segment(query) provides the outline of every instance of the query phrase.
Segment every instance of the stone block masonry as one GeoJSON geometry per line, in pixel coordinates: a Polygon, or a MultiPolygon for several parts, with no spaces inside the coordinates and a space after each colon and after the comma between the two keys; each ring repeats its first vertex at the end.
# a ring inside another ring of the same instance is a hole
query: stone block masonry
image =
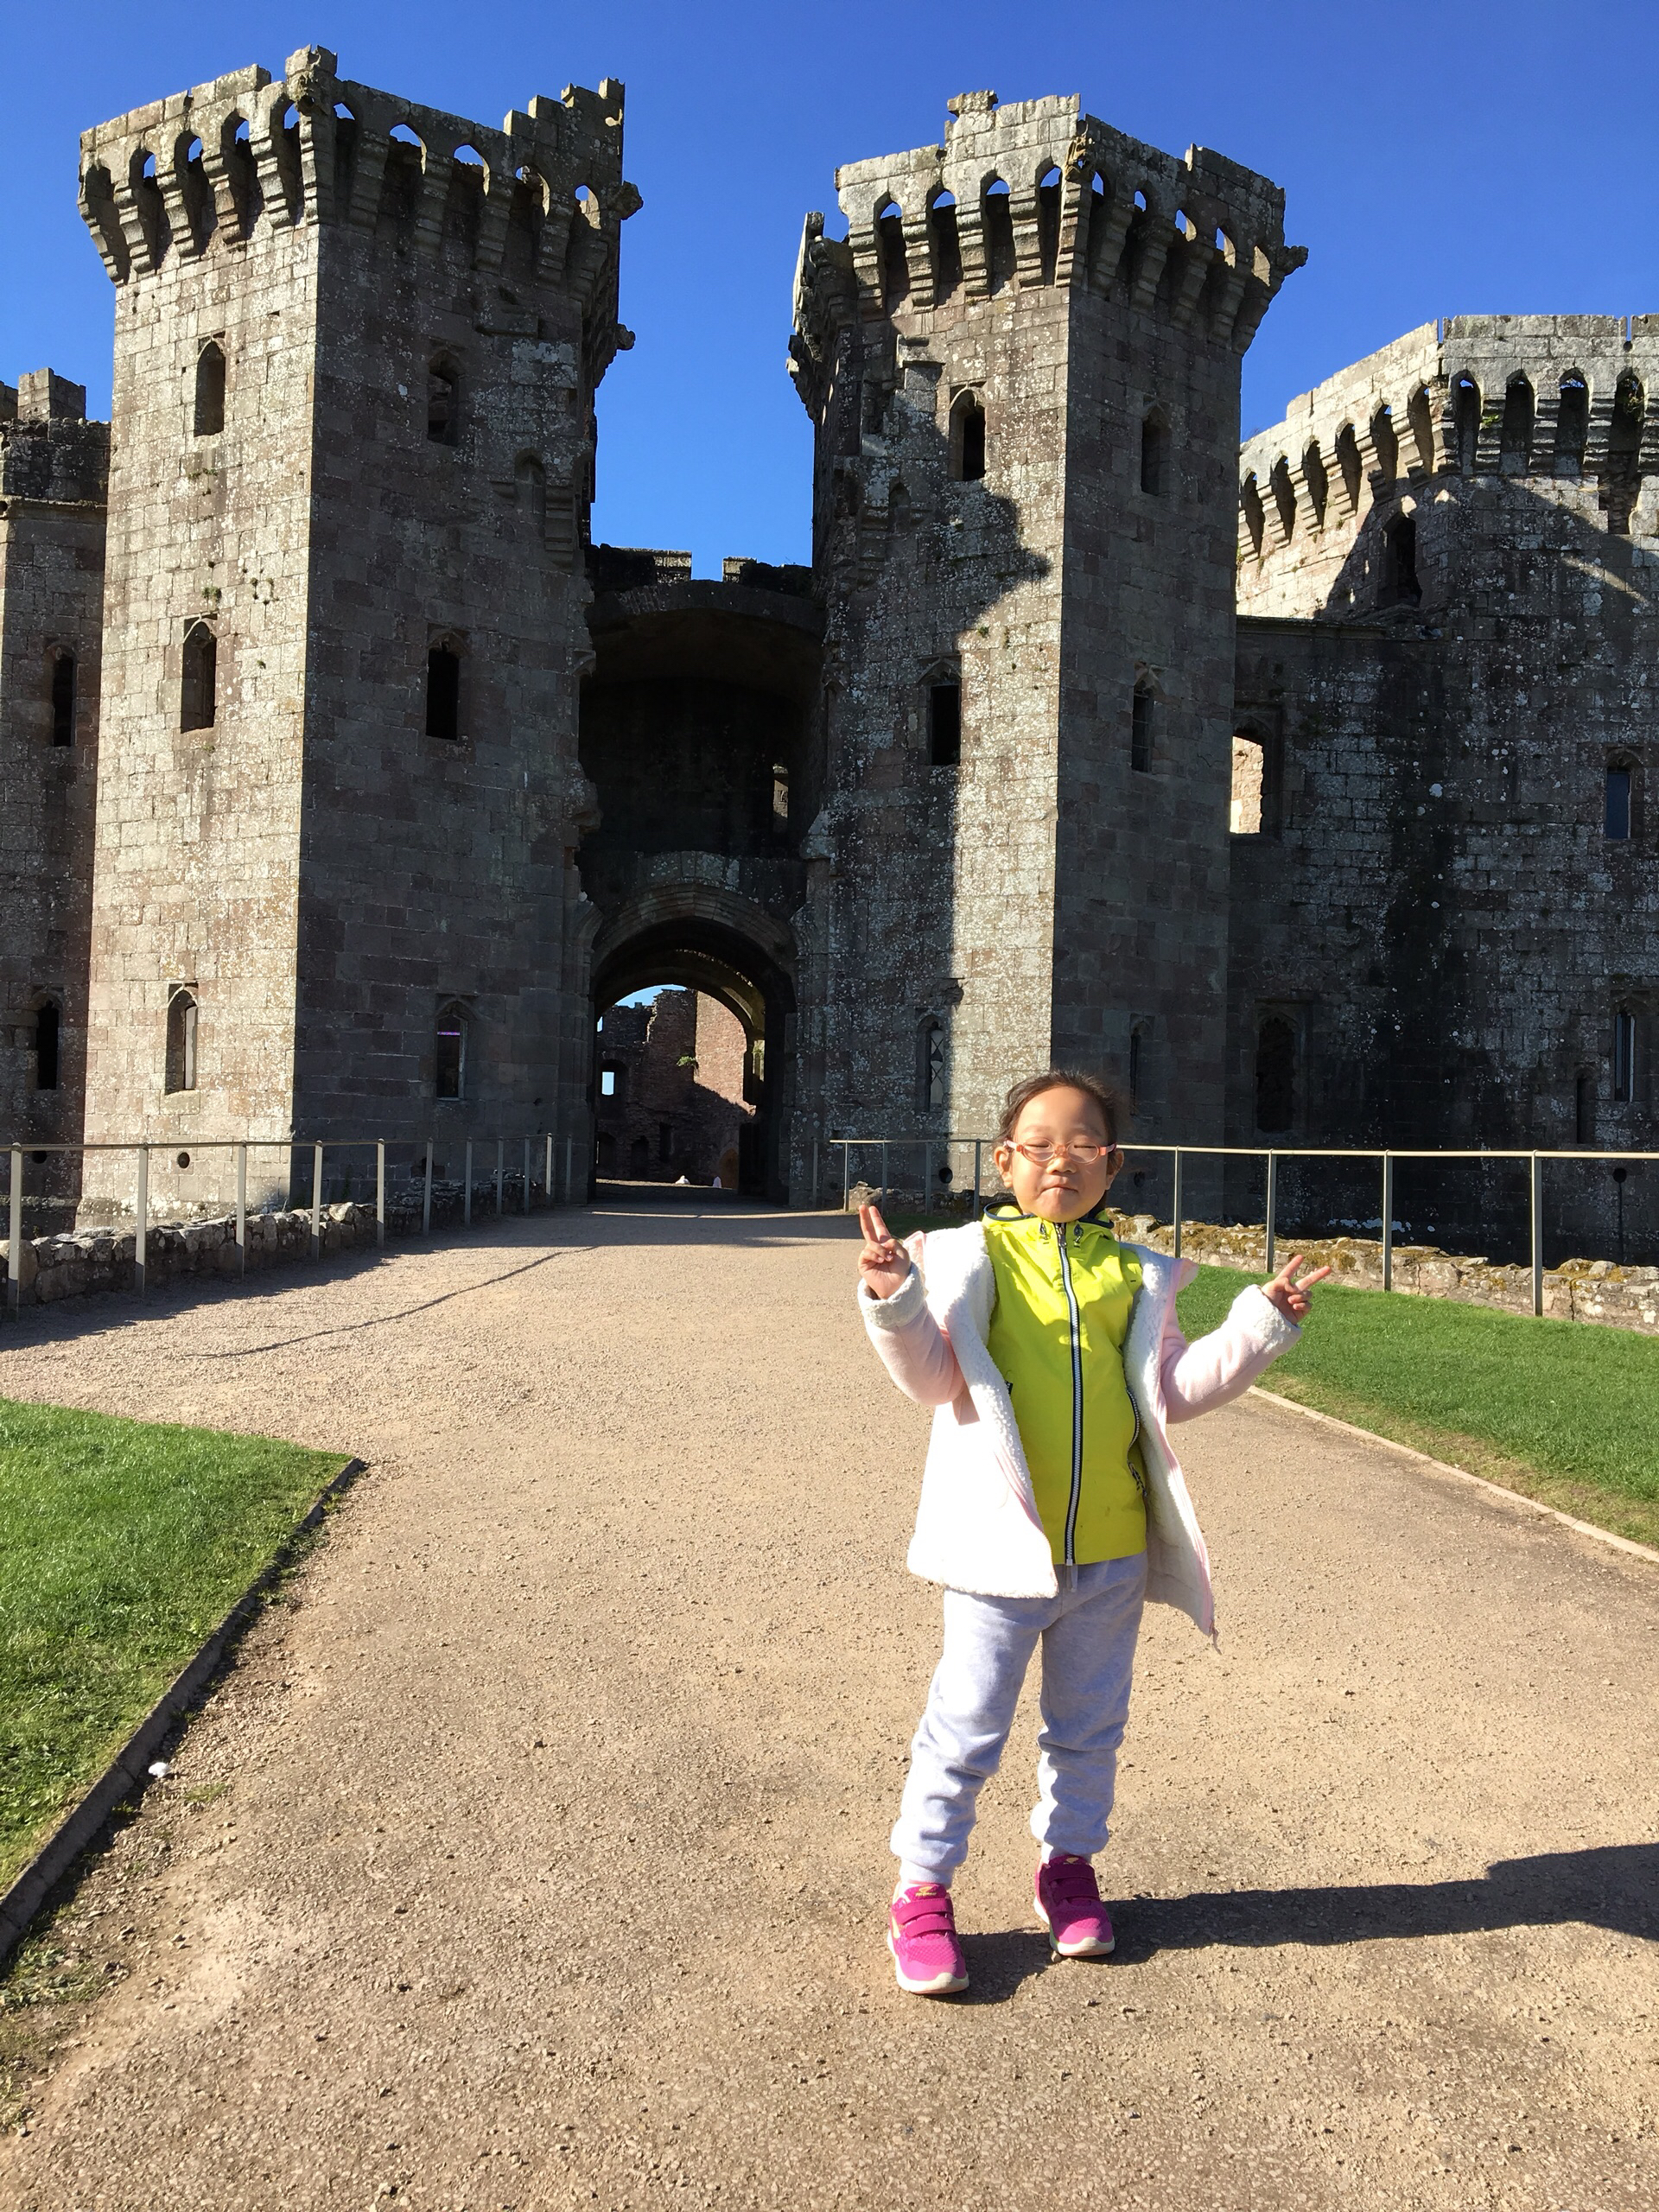
{"type": "Polygon", "coordinates": [[[1062,97],[1001,106],[988,92],[953,100],[944,144],[848,165],[836,176],[849,238],[836,244],[809,217],[798,277],[794,372],[816,429],[814,563],[827,606],[824,733],[828,799],[810,844],[802,1083],[818,1115],[797,1140],[877,1128],[921,1137],[988,1123],[1009,1081],[1053,1059],[1123,1062],[1138,1032],[1151,1121],[1179,1116],[1188,1135],[1221,1128],[1227,918],[1226,758],[1232,702],[1235,467],[1240,358],[1277,287],[1304,257],[1284,245],[1282,195],[1267,181],[1201,148],[1179,159],[1123,137],[1062,97]]]}
{"type": "Polygon", "coordinates": [[[501,1119],[555,1121],[586,1145],[586,1054],[573,1054],[563,985],[575,852],[588,800],[575,755],[575,677],[587,648],[579,551],[591,489],[593,391],[626,334],[615,321],[617,233],[639,198],[621,178],[621,87],[537,99],[496,130],[340,79],[332,54],[309,48],[290,58],[283,82],[250,68],[99,127],[82,141],[83,209],[117,288],[116,394],[98,870],[93,891],[90,1137],[141,1130],[165,1143],[243,1134],[257,1112],[307,1136],[424,1129],[434,1111],[456,1141],[501,1119]],[[464,1076],[445,1081],[440,1014],[465,1027],[464,1076]]]}

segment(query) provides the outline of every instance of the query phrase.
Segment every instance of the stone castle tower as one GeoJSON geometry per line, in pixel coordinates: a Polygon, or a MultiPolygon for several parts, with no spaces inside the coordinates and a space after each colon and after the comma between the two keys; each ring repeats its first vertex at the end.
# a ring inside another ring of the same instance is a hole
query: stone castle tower
{"type": "MultiPolygon", "coordinates": [[[[337,78],[334,55],[312,48],[290,57],[284,82],[251,68],[101,125],[82,140],[82,209],[116,289],[115,377],[86,1091],[88,1141],[149,1132],[187,1157],[191,1136],[423,1137],[436,1118],[441,1151],[479,1126],[568,1128],[586,1104],[565,964],[573,854],[588,812],[575,750],[577,683],[587,646],[581,551],[592,483],[594,390],[626,334],[616,324],[617,233],[639,198],[623,180],[621,87],[537,100],[496,131],[337,78]]],[[[211,1196],[207,1154],[177,1173],[180,1199],[211,1196]]],[[[255,1165],[285,1183],[289,1161],[274,1149],[255,1165]]]]}
{"type": "Polygon", "coordinates": [[[849,236],[836,244],[809,218],[798,281],[795,377],[816,428],[814,564],[828,607],[823,735],[829,802],[812,832],[800,1090],[820,1103],[823,1134],[989,1128],[1012,1072],[1065,1061],[1132,1069],[1144,1124],[1220,1141],[1224,1084],[1238,402],[1241,358],[1282,279],[1306,255],[1284,245],[1282,193],[1265,180],[1202,148],[1177,158],[1126,137],[1059,97],[1001,107],[988,92],[953,100],[944,143],[842,168],[836,182],[849,236]]]}

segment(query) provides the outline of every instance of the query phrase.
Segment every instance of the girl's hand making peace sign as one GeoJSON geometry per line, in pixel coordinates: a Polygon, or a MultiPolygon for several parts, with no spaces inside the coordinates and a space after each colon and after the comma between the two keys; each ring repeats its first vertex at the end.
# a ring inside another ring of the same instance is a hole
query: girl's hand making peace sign
{"type": "Polygon", "coordinates": [[[1263,1294],[1283,1316],[1300,1324],[1310,1312],[1311,1301],[1307,1294],[1314,1284],[1328,1276],[1332,1271],[1328,1265],[1298,1281],[1296,1272],[1304,1263],[1300,1255],[1294,1255],[1271,1281],[1262,1286],[1263,1294]]]}
{"type": "Polygon", "coordinates": [[[870,1204],[860,1207],[860,1220],[865,1241],[859,1259],[860,1272],[874,1297],[886,1299],[901,1288],[911,1271],[911,1260],[887,1228],[878,1208],[870,1204]]]}

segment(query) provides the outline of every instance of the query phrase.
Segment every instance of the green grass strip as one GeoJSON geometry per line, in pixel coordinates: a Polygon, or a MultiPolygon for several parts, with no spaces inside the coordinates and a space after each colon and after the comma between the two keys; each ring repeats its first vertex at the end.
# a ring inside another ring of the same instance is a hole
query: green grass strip
{"type": "MultiPolygon", "coordinates": [[[[1659,1545],[1659,1339],[1598,1325],[1511,1314],[1470,1304],[1326,1285],[1315,1290],[1313,1312],[1301,1341],[1270,1369],[1261,1387],[1411,1446],[1623,1535],[1659,1545]]],[[[1181,1323],[1190,1338],[1215,1327],[1244,1285],[1265,1278],[1206,1265],[1179,1298],[1181,1323]]]]}
{"type": "Polygon", "coordinates": [[[0,1885],[10,1880],[280,1545],[319,1491],[340,1471],[346,1458],[277,1441],[0,1400],[0,1885]]]}

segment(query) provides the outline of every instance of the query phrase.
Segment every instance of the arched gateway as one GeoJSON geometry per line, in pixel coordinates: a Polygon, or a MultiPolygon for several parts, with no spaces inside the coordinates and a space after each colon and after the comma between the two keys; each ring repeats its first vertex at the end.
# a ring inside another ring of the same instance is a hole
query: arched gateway
{"type": "Polygon", "coordinates": [[[595,548],[591,559],[596,595],[588,619],[595,662],[582,688],[582,766],[597,791],[599,819],[577,853],[588,909],[588,970],[594,1020],[620,999],[654,983],[696,989],[730,1009],[744,1027],[746,1101],[756,1112],[741,1163],[741,1185],[755,1194],[786,1198],[798,979],[794,918],[806,896],[802,840],[820,801],[821,761],[815,737],[822,613],[803,594],[807,573],[728,562],[725,582],[692,582],[686,556],[595,548]]]}

